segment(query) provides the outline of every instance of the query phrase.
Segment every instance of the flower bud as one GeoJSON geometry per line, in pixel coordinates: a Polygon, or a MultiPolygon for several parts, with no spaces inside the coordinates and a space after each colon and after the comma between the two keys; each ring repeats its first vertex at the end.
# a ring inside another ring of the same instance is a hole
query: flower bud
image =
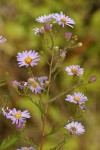
{"type": "Polygon", "coordinates": [[[92,76],[90,76],[90,80],[88,81],[92,82],[95,82],[96,80],[96,76],[94,75],[92,76]]]}
{"type": "Polygon", "coordinates": [[[52,24],[47,24],[44,26],[44,30],[47,32],[49,32],[52,26],[52,24]]]}
{"type": "Polygon", "coordinates": [[[64,37],[67,39],[70,39],[72,35],[72,33],[70,32],[66,32],[64,37]]]}
{"type": "Polygon", "coordinates": [[[54,49],[57,53],[59,49],[59,46],[55,46],[54,49]]]}
{"type": "Polygon", "coordinates": [[[65,50],[60,50],[60,57],[64,58],[66,55],[67,51],[65,50]]]}
{"type": "Polygon", "coordinates": [[[49,84],[49,81],[45,81],[46,86],[50,85],[49,84]]]}
{"type": "Polygon", "coordinates": [[[78,47],[82,47],[82,43],[80,43],[82,42],[78,43],[77,47],[78,45],[78,47]]]}

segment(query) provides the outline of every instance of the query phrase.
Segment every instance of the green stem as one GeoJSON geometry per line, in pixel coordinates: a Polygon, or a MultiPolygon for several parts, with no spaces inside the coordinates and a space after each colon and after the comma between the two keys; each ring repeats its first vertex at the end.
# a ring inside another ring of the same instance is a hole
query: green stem
{"type": "Polygon", "coordinates": [[[89,84],[87,83],[81,83],[74,85],[72,88],[61,93],[55,97],[50,100],[49,103],[54,101],[60,97],[72,91],[77,87],[79,86],[89,84]]]}
{"type": "Polygon", "coordinates": [[[49,102],[49,94],[51,83],[52,67],[53,66],[54,52],[54,42],[52,36],[50,35],[52,43],[51,49],[52,53],[50,66],[49,75],[49,81],[48,79],[49,83],[47,91],[47,102],[45,108],[45,112],[43,120],[43,124],[42,135],[42,142],[41,140],[40,150],[44,149],[43,148],[45,137],[45,128],[46,124],[47,114],[49,102]]]}

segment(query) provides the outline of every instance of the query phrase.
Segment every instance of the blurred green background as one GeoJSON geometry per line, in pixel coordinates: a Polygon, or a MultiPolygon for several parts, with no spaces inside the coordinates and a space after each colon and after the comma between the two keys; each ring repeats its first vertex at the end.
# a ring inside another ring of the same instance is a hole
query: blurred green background
{"type": "MultiPolygon", "coordinates": [[[[64,69],[67,65],[78,64],[85,69],[84,78],[88,81],[91,75],[96,75],[97,79],[95,83],[90,84],[75,90],[84,93],[88,98],[87,109],[84,115],[83,119],[79,120],[85,127],[86,131],[84,135],[78,136],[73,136],[70,141],[69,140],[61,150],[69,149],[70,150],[100,150],[100,77],[100,14],[100,4],[99,0],[94,1],[94,0],[89,1],[85,0],[77,0],[73,1],[67,0],[52,0],[48,1],[44,0],[0,0],[0,34],[7,39],[7,42],[0,44],[0,80],[5,79],[5,85],[0,88],[0,105],[2,106],[5,98],[9,99],[8,100],[8,104],[11,108],[15,107],[22,110],[27,109],[31,112],[31,119],[29,119],[24,131],[26,135],[34,140],[35,144],[39,143],[41,139],[41,134],[42,124],[39,110],[30,102],[26,98],[19,96],[13,88],[11,82],[14,80],[20,81],[21,80],[27,80],[28,77],[26,68],[19,68],[16,61],[16,57],[17,53],[26,50],[30,50],[30,49],[39,51],[44,50],[44,46],[43,42],[38,35],[34,35],[33,28],[41,26],[35,20],[36,18],[45,14],[56,13],[56,12],[60,13],[61,11],[65,14],[74,19],[76,23],[74,29],[64,28],[65,32],[70,31],[75,35],[79,36],[79,41],[83,43],[83,46],[80,48],[75,48],[72,52],[68,53],[64,62],[64,69]]],[[[58,127],[74,113],[70,104],[65,102],[65,96],[56,101],[49,107],[47,128],[47,132],[50,131],[50,127],[54,124],[58,127]]],[[[64,70],[57,78],[51,90],[51,96],[54,97],[54,95],[59,93],[63,89],[69,86],[71,82],[72,78],[68,76],[64,70]]],[[[0,143],[6,138],[10,135],[15,132],[15,129],[8,120],[1,116],[0,117],[0,143]]],[[[55,146],[61,139],[61,137],[65,130],[62,129],[62,131],[58,133],[47,138],[44,146],[44,150],[49,150],[49,147],[55,146]]],[[[48,66],[42,62],[37,66],[33,68],[34,74],[38,76],[44,75],[48,75],[48,66]]],[[[27,145],[24,141],[20,140],[8,150],[13,150],[17,148],[22,146],[27,145]]],[[[63,45],[63,40],[59,34],[57,43],[61,48],[63,45]]],[[[36,101],[37,97],[33,93],[33,97],[36,101]]]]}

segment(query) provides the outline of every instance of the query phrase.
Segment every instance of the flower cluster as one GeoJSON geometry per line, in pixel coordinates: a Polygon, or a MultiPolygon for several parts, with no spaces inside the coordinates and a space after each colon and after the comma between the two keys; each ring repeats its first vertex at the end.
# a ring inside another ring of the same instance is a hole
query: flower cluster
{"type": "Polygon", "coordinates": [[[37,28],[33,29],[34,31],[35,36],[36,34],[40,34],[44,32],[49,32],[53,25],[54,22],[54,24],[57,23],[63,27],[67,25],[68,26],[72,27],[73,29],[73,24],[75,24],[74,20],[70,18],[64,14],[62,13],[64,12],[60,12],[60,15],[59,13],[55,13],[47,15],[41,16],[37,18],[36,19],[37,22],[42,23],[45,25],[40,28],[37,28]]]}
{"type": "Polygon", "coordinates": [[[10,109],[7,107],[6,109],[2,108],[2,112],[3,114],[6,118],[11,120],[13,125],[14,123],[17,129],[22,128],[25,126],[26,122],[26,118],[30,118],[30,112],[29,114],[28,110],[23,111],[19,110],[14,109],[16,108],[10,109]]]}

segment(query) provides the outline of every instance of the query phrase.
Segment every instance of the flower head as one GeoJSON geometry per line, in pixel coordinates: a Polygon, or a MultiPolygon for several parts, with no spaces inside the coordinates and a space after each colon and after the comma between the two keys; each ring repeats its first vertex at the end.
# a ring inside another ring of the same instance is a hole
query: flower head
{"type": "Polygon", "coordinates": [[[78,75],[78,76],[83,74],[84,70],[82,67],[81,69],[79,65],[72,65],[70,66],[65,68],[65,69],[68,73],[68,75],[78,75]]]}
{"type": "Polygon", "coordinates": [[[75,24],[74,20],[68,17],[69,16],[64,16],[66,15],[62,13],[64,12],[60,12],[60,14],[56,13],[53,15],[54,21],[55,24],[56,22],[63,27],[66,25],[72,27],[73,29],[73,26],[71,25],[75,24]]]}
{"type": "Polygon", "coordinates": [[[18,53],[17,59],[19,67],[25,66],[28,67],[29,65],[33,67],[33,66],[37,65],[38,61],[40,60],[39,56],[37,52],[31,50],[29,51],[25,50],[27,51],[21,52],[23,53],[18,53]]]}
{"type": "Polygon", "coordinates": [[[0,37],[0,43],[2,43],[6,41],[6,39],[1,36],[0,37]]]}
{"type": "Polygon", "coordinates": [[[84,133],[85,131],[84,126],[80,125],[82,124],[77,122],[72,121],[72,122],[66,125],[65,128],[69,130],[71,134],[78,134],[79,135],[84,133]]]}
{"type": "Polygon", "coordinates": [[[37,93],[36,94],[41,92],[41,89],[42,91],[45,84],[44,81],[47,80],[47,77],[45,76],[37,78],[29,78],[28,81],[29,85],[29,89],[33,92],[37,93]]]}
{"type": "Polygon", "coordinates": [[[53,16],[53,14],[48,14],[50,15],[39,16],[41,17],[36,18],[36,21],[41,23],[45,23],[45,24],[50,22],[53,16]]]}
{"type": "Polygon", "coordinates": [[[6,117],[9,119],[11,119],[12,123],[12,124],[21,125],[23,123],[25,123],[26,119],[26,118],[30,118],[30,112],[29,114],[28,110],[23,111],[19,110],[16,110],[15,108],[11,110],[11,114],[6,117]]]}
{"type": "Polygon", "coordinates": [[[79,92],[78,93],[74,93],[74,95],[70,95],[70,94],[67,95],[65,100],[76,104],[84,104],[85,102],[86,100],[87,102],[87,97],[83,95],[85,94],[83,94],[79,92]]]}
{"type": "Polygon", "coordinates": [[[31,147],[23,147],[16,149],[19,150],[35,150],[35,147],[34,149],[31,145],[31,147]]]}

